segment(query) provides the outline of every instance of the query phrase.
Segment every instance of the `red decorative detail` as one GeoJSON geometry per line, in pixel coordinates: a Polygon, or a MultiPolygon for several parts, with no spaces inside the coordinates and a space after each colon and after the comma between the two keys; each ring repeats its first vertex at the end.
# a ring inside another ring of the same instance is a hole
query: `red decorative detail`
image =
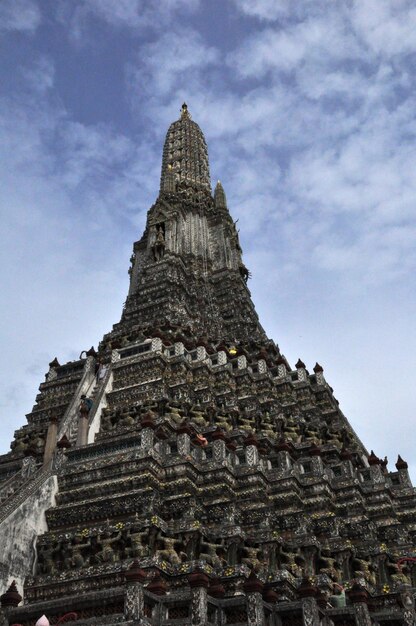
{"type": "Polygon", "coordinates": [[[65,433],[57,443],[57,447],[61,449],[66,449],[71,447],[71,444],[66,435],[65,433]]]}
{"type": "Polygon", "coordinates": [[[137,582],[142,583],[146,580],[147,576],[146,572],[140,568],[139,560],[135,560],[129,568],[125,573],[125,577],[128,582],[137,582]]]}
{"type": "Polygon", "coordinates": [[[187,434],[191,436],[194,431],[193,430],[188,421],[188,420],[184,419],[181,423],[177,429],[177,433],[180,434],[187,434]]]}
{"type": "Polygon", "coordinates": [[[243,443],[244,443],[244,446],[254,445],[255,446],[258,448],[259,447],[259,443],[257,438],[254,433],[250,433],[245,439],[243,443]]]}
{"type": "Polygon", "coordinates": [[[340,452],[340,456],[341,460],[345,461],[346,460],[352,460],[353,456],[351,451],[344,446],[341,450],[340,452]]]}
{"type": "Polygon", "coordinates": [[[316,373],[320,373],[324,371],[322,366],[318,363],[316,363],[313,369],[314,372],[316,373]]]}
{"type": "Polygon", "coordinates": [[[159,596],[165,595],[167,590],[167,586],[163,579],[161,578],[160,574],[156,574],[155,578],[147,585],[147,590],[156,595],[161,595],[159,596]]]}
{"type": "Polygon", "coordinates": [[[402,566],[402,564],[408,562],[412,563],[416,563],[416,557],[406,556],[404,557],[400,557],[402,558],[398,559],[397,564],[398,565],[400,570],[401,570],[402,566]]]}
{"type": "Polygon", "coordinates": [[[399,454],[398,457],[397,461],[395,465],[398,471],[399,470],[407,470],[408,468],[408,463],[402,459],[402,458],[399,454]]]}
{"type": "Polygon", "coordinates": [[[200,588],[202,587],[207,589],[209,585],[209,579],[207,575],[200,571],[196,571],[192,573],[191,573],[188,578],[189,584],[191,588],[200,588]]]}
{"type": "Polygon", "coordinates": [[[213,597],[218,598],[223,598],[225,595],[225,589],[221,582],[219,578],[214,578],[210,580],[210,585],[208,589],[208,594],[213,597]]]}
{"type": "Polygon", "coordinates": [[[208,440],[201,434],[197,433],[195,436],[195,437],[192,442],[194,445],[202,447],[206,447],[208,444],[208,440]]]}
{"type": "Polygon", "coordinates": [[[353,587],[347,592],[350,600],[353,604],[358,603],[368,603],[368,594],[365,588],[358,584],[359,583],[354,583],[353,587]]]}
{"type": "Polygon", "coordinates": [[[169,438],[169,436],[166,432],[163,427],[159,427],[156,431],[155,433],[156,437],[160,440],[165,440],[169,438]]]}
{"type": "Polygon", "coordinates": [[[304,577],[302,580],[300,585],[297,591],[299,596],[299,597],[303,598],[310,597],[314,597],[317,595],[318,591],[317,587],[314,586],[311,581],[308,577],[304,577]]]}
{"type": "Polygon", "coordinates": [[[218,426],[214,432],[212,434],[212,438],[214,441],[217,440],[221,440],[226,441],[226,435],[224,431],[218,426]]]}
{"type": "Polygon", "coordinates": [[[313,457],[321,456],[321,451],[320,447],[313,443],[309,451],[310,456],[313,457]]]}
{"type": "Polygon", "coordinates": [[[302,362],[300,358],[299,358],[295,366],[297,370],[298,369],[305,369],[306,367],[304,363],[302,362]]]}
{"type": "Polygon", "coordinates": [[[276,443],[275,450],[278,452],[282,451],[291,452],[292,450],[292,446],[285,438],[283,434],[282,436],[277,444],[276,443]]]}
{"type": "Polygon", "coordinates": [[[371,466],[376,465],[380,465],[381,463],[381,461],[374,453],[372,449],[371,452],[368,458],[369,465],[371,466]]]}
{"type": "Polygon", "coordinates": [[[155,429],[156,425],[153,418],[153,412],[149,411],[142,417],[141,424],[142,428],[150,428],[155,429]]]}
{"type": "Polygon", "coordinates": [[[271,585],[265,585],[263,592],[263,598],[266,602],[270,603],[274,603],[278,601],[279,597],[279,594],[275,591],[271,585]]]}
{"type": "Polygon", "coordinates": [[[244,591],[247,593],[253,592],[262,593],[264,586],[264,585],[261,580],[259,580],[253,570],[250,574],[250,575],[246,581],[244,582],[243,587],[244,591]]]}

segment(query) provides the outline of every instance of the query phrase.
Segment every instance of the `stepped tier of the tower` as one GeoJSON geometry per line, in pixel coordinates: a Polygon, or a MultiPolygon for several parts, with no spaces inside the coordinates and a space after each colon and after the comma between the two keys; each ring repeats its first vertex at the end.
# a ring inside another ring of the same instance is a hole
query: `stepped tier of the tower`
{"type": "Polygon", "coordinates": [[[146,230],[141,240],[134,245],[129,293],[120,323],[115,325],[112,332],[104,338],[103,348],[125,344],[144,337],[143,331],[163,327],[174,329],[178,332],[186,328],[192,338],[204,336],[211,341],[264,340],[265,334],[258,320],[247,286],[248,272],[242,261],[237,230],[226,208],[215,205],[213,199],[204,195],[200,203],[193,194],[190,198],[183,192],[178,191],[173,194],[163,194],[149,212],[146,230]]]}
{"type": "Polygon", "coordinates": [[[16,431],[11,452],[0,458],[0,578],[6,586],[15,578],[26,599],[21,607],[14,584],[0,598],[0,626],[34,626],[43,612],[53,624],[75,621],[81,626],[225,626],[388,626],[413,626],[415,619],[413,592],[416,585],[416,493],[410,482],[406,463],[399,457],[395,471],[388,471],[387,462],[368,452],[342,413],[318,363],[310,373],[300,359],[293,370],[275,343],[265,336],[251,300],[237,229],[229,213],[224,188],[218,183],[212,196],[205,138],[184,104],[180,118],[170,126],[165,141],[159,197],[148,213],[144,235],[133,247],[129,291],[121,319],[103,339],[97,352],[92,348],[71,364],[52,361],[26,426],[16,431]]]}
{"type": "MultiPolygon", "coordinates": [[[[46,513],[48,531],[37,539],[36,575],[26,579],[25,598],[29,605],[16,614],[23,626],[35,623],[29,617],[45,603],[53,614],[63,597],[68,608],[86,616],[101,615],[92,599],[84,613],[77,596],[105,589],[115,596],[108,606],[107,619],[122,608],[125,573],[136,559],[148,575],[149,586],[158,571],[168,589],[166,613],[191,619],[191,609],[183,599],[189,595],[188,578],[197,567],[213,581],[220,579],[226,597],[240,599],[232,610],[214,603],[212,609],[229,622],[247,613],[248,599],[242,588],[251,571],[276,594],[272,603],[263,602],[261,614],[302,616],[298,586],[305,576],[311,577],[320,593],[330,593],[335,581],[347,586],[358,580],[372,599],[372,609],[382,615],[387,610],[385,586],[399,601],[402,585],[412,583],[410,564],[398,565],[413,549],[416,538],[415,510],[416,498],[405,467],[390,473],[379,459],[367,453],[339,409],[319,366],[311,375],[301,363],[293,371],[277,353],[240,348],[235,356],[225,349],[209,354],[202,344],[189,352],[181,342],[166,346],[159,338],[112,351],[112,386],[101,414],[101,426],[93,444],[67,449],[59,474],[56,505],[46,513]]],[[[149,592],[146,596],[147,616],[162,602],[149,592]]],[[[339,613],[347,618],[352,608],[339,613]]]]}

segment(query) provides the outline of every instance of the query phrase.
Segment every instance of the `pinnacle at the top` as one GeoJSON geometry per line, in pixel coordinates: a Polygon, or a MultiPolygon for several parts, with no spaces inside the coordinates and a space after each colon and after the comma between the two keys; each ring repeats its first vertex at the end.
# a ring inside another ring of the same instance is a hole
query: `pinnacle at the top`
{"type": "Polygon", "coordinates": [[[181,118],[186,118],[191,119],[191,116],[189,112],[188,107],[186,103],[184,103],[182,104],[181,113],[181,118]]]}
{"type": "Polygon", "coordinates": [[[170,125],[166,137],[163,151],[161,181],[161,191],[173,191],[179,188],[190,188],[195,190],[202,189],[211,193],[211,186],[207,146],[203,133],[197,123],[192,120],[186,102],[182,106],[180,118],[170,125]]]}

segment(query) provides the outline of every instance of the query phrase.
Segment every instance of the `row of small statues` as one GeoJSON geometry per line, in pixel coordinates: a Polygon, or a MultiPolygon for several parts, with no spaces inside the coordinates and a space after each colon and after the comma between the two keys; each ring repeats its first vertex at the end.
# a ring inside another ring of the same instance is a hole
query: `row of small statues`
{"type": "MultiPolygon", "coordinates": [[[[318,420],[306,421],[303,417],[279,415],[273,418],[268,412],[262,413],[258,412],[254,414],[233,409],[227,412],[212,406],[205,409],[197,405],[186,408],[171,406],[164,408],[164,412],[174,423],[179,424],[185,417],[198,428],[206,428],[214,426],[218,426],[227,431],[239,429],[249,432],[255,431],[259,435],[263,435],[273,439],[279,439],[283,437],[294,443],[302,443],[311,440],[320,445],[331,444],[338,448],[353,446],[353,438],[345,427],[341,429],[337,424],[329,425],[318,420]]],[[[144,412],[140,406],[114,410],[106,409],[103,413],[101,427],[103,432],[110,431],[116,428],[131,428],[139,425],[144,412]]],[[[155,419],[157,414],[153,413],[155,419]]]]}
{"type": "Polygon", "coordinates": [[[108,530],[91,537],[80,534],[72,538],[38,546],[37,573],[51,575],[64,571],[96,565],[119,562],[128,559],[141,559],[153,556],[176,566],[191,560],[203,560],[213,567],[220,568],[241,564],[245,564],[256,572],[269,574],[278,570],[286,570],[296,577],[306,575],[325,574],[336,583],[349,578],[362,578],[372,585],[383,584],[389,582],[396,584],[411,584],[409,569],[401,567],[388,556],[378,557],[366,557],[343,553],[333,554],[326,548],[318,549],[308,546],[304,548],[273,544],[256,545],[250,542],[224,540],[210,541],[199,532],[187,533],[173,537],[165,535],[155,527],[142,529],[133,527],[129,529],[108,530]]]}

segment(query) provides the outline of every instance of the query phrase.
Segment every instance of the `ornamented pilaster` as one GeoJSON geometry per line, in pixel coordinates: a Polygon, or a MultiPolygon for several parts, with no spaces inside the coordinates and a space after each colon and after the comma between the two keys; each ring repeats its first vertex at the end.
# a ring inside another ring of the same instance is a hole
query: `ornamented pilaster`
{"type": "Polygon", "coordinates": [[[205,626],[208,622],[208,617],[207,613],[208,609],[207,598],[207,591],[209,583],[208,576],[201,572],[195,572],[189,576],[189,583],[191,588],[192,598],[192,626],[205,626]]]}
{"type": "Polygon", "coordinates": [[[44,453],[43,464],[46,465],[49,463],[53,456],[56,447],[58,426],[57,419],[56,417],[52,417],[49,424],[47,434],[44,453]]]}
{"type": "Polygon", "coordinates": [[[128,571],[124,574],[127,582],[125,597],[124,614],[126,620],[141,620],[144,614],[144,595],[143,584],[146,578],[146,574],[140,567],[138,561],[134,561],[128,571]]]}
{"type": "Polygon", "coordinates": [[[190,454],[190,436],[186,433],[182,433],[177,436],[177,443],[178,453],[181,455],[186,456],[190,454]]]}
{"type": "Polygon", "coordinates": [[[317,603],[315,598],[305,598],[302,602],[302,609],[304,626],[317,626],[319,623],[319,615],[317,603]]]}
{"type": "Polygon", "coordinates": [[[355,584],[350,591],[348,595],[350,599],[354,606],[354,612],[357,626],[371,626],[372,624],[371,618],[369,613],[368,604],[368,593],[364,588],[357,584],[355,584]]]}
{"type": "Polygon", "coordinates": [[[317,626],[319,623],[319,613],[316,598],[318,590],[311,582],[310,578],[304,578],[298,590],[298,594],[302,601],[302,610],[304,626],[317,626]]]}
{"type": "Polygon", "coordinates": [[[218,440],[213,442],[213,458],[215,463],[221,464],[226,458],[226,449],[225,442],[222,440],[218,440]]]}
{"type": "Polygon", "coordinates": [[[153,428],[149,427],[145,428],[143,428],[141,432],[141,447],[143,451],[148,450],[152,448],[154,444],[154,432],[153,428]]]}
{"type": "Polygon", "coordinates": [[[251,434],[244,440],[246,462],[248,466],[253,466],[258,464],[259,462],[258,441],[254,434],[251,434]]]}
{"type": "Polygon", "coordinates": [[[264,622],[264,617],[262,593],[264,585],[256,576],[252,571],[249,577],[244,584],[243,588],[246,594],[247,602],[247,622],[248,626],[263,626],[264,622]]]}
{"type": "Polygon", "coordinates": [[[88,413],[80,413],[78,420],[78,429],[77,434],[76,447],[80,447],[86,445],[88,440],[88,413]]]}

